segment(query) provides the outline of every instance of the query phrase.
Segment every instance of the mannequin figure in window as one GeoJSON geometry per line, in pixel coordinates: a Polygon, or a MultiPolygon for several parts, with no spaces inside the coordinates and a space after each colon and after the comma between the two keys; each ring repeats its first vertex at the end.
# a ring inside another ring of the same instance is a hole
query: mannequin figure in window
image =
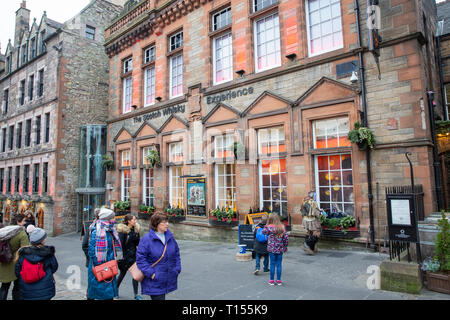
{"type": "Polygon", "coordinates": [[[301,211],[302,211],[303,219],[302,223],[303,227],[307,230],[307,235],[304,243],[303,248],[306,253],[310,255],[314,255],[318,250],[317,242],[318,242],[321,231],[320,218],[321,213],[318,205],[315,199],[315,191],[310,191],[307,197],[304,198],[301,211]]]}

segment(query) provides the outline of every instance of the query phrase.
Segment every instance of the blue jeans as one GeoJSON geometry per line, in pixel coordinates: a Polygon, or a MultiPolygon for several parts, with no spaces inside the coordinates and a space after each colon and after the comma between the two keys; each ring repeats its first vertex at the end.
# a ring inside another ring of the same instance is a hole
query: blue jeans
{"type": "Polygon", "coordinates": [[[276,267],[277,271],[277,280],[281,281],[282,265],[282,261],[283,253],[278,254],[270,253],[269,252],[270,260],[270,280],[274,280],[275,270],[276,267]]]}
{"type": "Polygon", "coordinates": [[[260,270],[260,263],[261,257],[264,257],[264,261],[263,263],[265,273],[269,268],[269,256],[268,254],[264,255],[257,253],[255,253],[255,257],[256,263],[255,270],[260,270]]]}

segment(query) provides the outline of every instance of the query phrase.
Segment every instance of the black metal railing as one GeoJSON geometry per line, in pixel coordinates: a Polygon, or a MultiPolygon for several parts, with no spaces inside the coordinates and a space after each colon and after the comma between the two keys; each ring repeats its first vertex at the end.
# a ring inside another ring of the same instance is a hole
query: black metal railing
{"type": "Polygon", "coordinates": [[[410,246],[410,242],[393,241],[389,241],[389,245],[390,251],[389,249],[390,256],[390,260],[398,259],[399,262],[401,259],[402,254],[406,251],[407,253],[408,262],[411,262],[410,246]]]}

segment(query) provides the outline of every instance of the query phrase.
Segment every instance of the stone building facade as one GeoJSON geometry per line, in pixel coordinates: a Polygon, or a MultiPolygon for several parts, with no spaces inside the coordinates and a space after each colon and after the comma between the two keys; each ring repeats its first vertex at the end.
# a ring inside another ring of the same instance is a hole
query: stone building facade
{"type": "Polygon", "coordinates": [[[291,0],[275,1],[252,0],[240,1],[220,0],[148,1],[127,1],[124,13],[107,27],[105,47],[110,59],[108,150],[116,163],[115,170],[108,172],[107,181],[113,188],[108,196],[110,200],[130,200],[132,212],[141,204],[152,205],[159,211],[169,206],[182,207],[187,215],[186,225],[206,221],[211,209],[225,207],[239,210],[241,222],[250,209],[270,210],[290,217],[294,232],[301,231],[301,202],[310,190],[315,190],[321,207],[328,211],[343,211],[359,220],[361,241],[365,241],[370,227],[377,239],[382,239],[387,221],[384,187],[410,184],[410,168],[404,152],[411,152],[416,184],[422,184],[426,214],[436,209],[436,203],[427,90],[439,91],[432,35],[436,24],[436,8],[432,1],[410,0],[381,1],[379,5],[379,32],[382,38],[379,61],[380,72],[368,44],[367,0],[291,0]],[[371,161],[367,162],[367,154],[348,141],[347,132],[365,118],[378,143],[370,153],[371,161]],[[203,209],[192,210],[188,200],[192,195],[188,179],[205,178],[203,209]],[[152,148],[159,151],[162,165],[148,169],[146,157],[152,148]],[[234,158],[234,141],[246,148],[243,155],[234,158]],[[372,193],[368,187],[368,162],[370,166],[372,193]],[[350,82],[353,70],[358,79],[350,82]]]}
{"type": "Polygon", "coordinates": [[[1,202],[4,215],[3,219],[7,221],[12,212],[21,212],[30,207],[38,217],[38,223],[53,235],[74,231],[76,227],[76,189],[78,185],[78,167],[80,126],[87,124],[104,124],[107,113],[108,75],[108,58],[104,52],[104,27],[123,7],[104,0],[94,0],[71,19],[64,23],[59,23],[48,18],[45,11],[39,23],[35,19],[30,26],[30,12],[24,1],[16,13],[16,23],[14,40],[8,43],[5,55],[5,70],[0,76],[0,92],[2,99],[2,112],[0,117],[1,137],[5,144],[0,145],[0,170],[1,202]]]}

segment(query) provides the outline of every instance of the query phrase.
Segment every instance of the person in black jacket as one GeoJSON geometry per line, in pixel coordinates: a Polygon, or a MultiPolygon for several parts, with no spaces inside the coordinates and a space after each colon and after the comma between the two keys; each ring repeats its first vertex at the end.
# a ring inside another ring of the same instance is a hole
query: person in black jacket
{"type": "Polygon", "coordinates": [[[254,273],[256,276],[259,272],[260,270],[260,261],[261,257],[264,257],[264,261],[263,264],[264,268],[264,272],[268,272],[269,270],[269,255],[267,249],[267,241],[264,243],[260,242],[256,237],[256,233],[259,228],[264,228],[266,224],[267,220],[267,215],[264,215],[261,217],[262,221],[256,225],[254,232],[254,247],[255,257],[256,263],[254,273]]]}
{"type": "Polygon", "coordinates": [[[82,249],[85,255],[86,259],[86,269],[89,265],[89,257],[88,253],[89,245],[89,240],[91,231],[90,229],[95,223],[98,218],[99,212],[100,212],[100,208],[97,208],[94,210],[95,218],[89,228],[85,233],[82,242],[82,249]]]}
{"type": "Polygon", "coordinates": [[[25,228],[26,230],[28,226],[31,225],[35,226],[35,217],[33,215],[32,211],[28,210],[27,209],[24,213],[25,217],[25,228]]]}
{"type": "Polygon", "coordinates": [[[55,254],[55,248],[52,246],[45,246],[45,243],[47,235],[44,229],[37,228],[30,233],[30,240],[31,246],[22,247],[18,252],[18,260],[15,266],[15,273],[19,281],[20,298],[23,300],[50,300],[56,295],[55,281],[53,275],[58,270],[58,263],[55,254]],[[25,275],[32,276],[32,281],[25,275]]]}
{"type": "MultiPolygon", "coordinates": [[[[119,236],[120,241],[122,245],[123,255],[123,259],[118,261],[118,265],[120,272],[118,279],[117,285],[118,289],[128,270],[136,261],[136,253],[140,240],[140,225],[137,223],[135,215],[127,214],[124,218],[123,223],[118,224],[116,228],[119,236]]],[[[138,293],[138,282],[134,279],[132,280],[135,299],[138,300],[144,300],[138,293]]]]}

